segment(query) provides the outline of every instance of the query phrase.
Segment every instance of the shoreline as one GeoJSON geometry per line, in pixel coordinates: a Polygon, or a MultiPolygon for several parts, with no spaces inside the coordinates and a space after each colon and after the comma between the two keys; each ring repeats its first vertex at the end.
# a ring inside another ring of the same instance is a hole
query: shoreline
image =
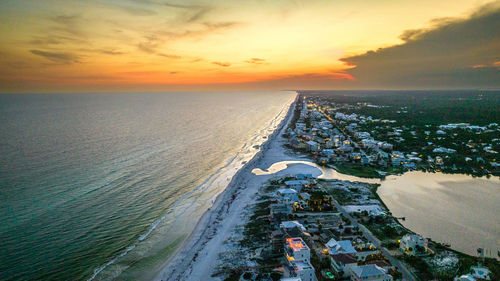
{"type": "MultiPolygon", "coordinates": [[[[206,244],[218,233],[218,222],[223,221],[222,215],[228,212],[237,194],[246,188],[240,185],[249,181],[243,175],[251,175],[252,170],[257,167],[258,163],[265,155],[271,147],[271,145],[281,137],[288,126],[292,118],[297,100],[300,96],[296,92],[296,97],[289,107],[286,115],[275,130],[262,145],[260,151],[257,152],[252,159],[245,164],[241,169],[237,171],[226,188],[217,196],[212,206],[201,216],[193,230],[180,246],[161,267],[161,270],[154,274],[155,276],[153,280],[184,280],[184,276],[190,276],[200,252],[204,250],[206,244]]],[[[196,279],[190,278],[190,280],[198,280],[196,279]]],[[[207,279],[207,276],[202,277],[207,279]]]]}

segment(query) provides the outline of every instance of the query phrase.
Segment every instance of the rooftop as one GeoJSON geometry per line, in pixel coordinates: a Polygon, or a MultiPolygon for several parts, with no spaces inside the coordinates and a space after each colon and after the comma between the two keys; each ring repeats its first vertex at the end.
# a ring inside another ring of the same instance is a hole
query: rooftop
{"type": "Polygon", "coordinates": [[[385,270],[375,265],[371,264],[369,265],[357,266],[352,268],[352,272],[357,276],[363,278],[363,277],[367,277],[381,275],[385,274],[385,270]]]}
{"type": "Polygon", "coordinates": [[[297,238],[287,238],[286,241],[286,246],[294,251],[309,250],[309,249],[306,243],[299,237],[295,237],[297,238]]]}
{"type": "Polygon", "coordinates": [[[332,255],[331,257],[334,261],[339,262],[343,264],[348,264],[357,263],[357,260],[352,255],[348,254],[335,254],[337,255],[332,255]]]}

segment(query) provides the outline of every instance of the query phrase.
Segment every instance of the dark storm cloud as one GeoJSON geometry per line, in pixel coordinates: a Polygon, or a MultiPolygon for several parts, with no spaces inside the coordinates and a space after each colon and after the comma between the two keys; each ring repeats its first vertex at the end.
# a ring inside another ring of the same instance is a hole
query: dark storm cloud
{"type": "Polygon", "coordinates": [[[500,69],[497,62],[500,61],[500,6],[498,2],[483,7],[470,17],[464,20],[438,19],[433,22],[433,27],[426,29],[407,30],[400,37],[404,42],[403,44],[380,49],[356,56],[346,57],[340,60],[355,67],[347,71],[356,79],[355,85],[363,87],[394,88],[444,88],[483,87],[500,87],[500,69]]]}

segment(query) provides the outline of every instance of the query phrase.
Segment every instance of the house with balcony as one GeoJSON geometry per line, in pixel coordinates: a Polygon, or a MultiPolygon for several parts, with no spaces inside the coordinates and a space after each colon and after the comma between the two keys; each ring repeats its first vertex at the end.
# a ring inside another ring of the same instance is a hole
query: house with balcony
{"type": "Polygon", "coordinates": [[[294,238],[287,238],[285,241],[285,247],[284,251],[286,263],[285,270],[285,277],[299,277],[303,281],[317,281],[315,274],[315,270],[310,261],[310,250],[306,243],[299,236],[294,238]]]}

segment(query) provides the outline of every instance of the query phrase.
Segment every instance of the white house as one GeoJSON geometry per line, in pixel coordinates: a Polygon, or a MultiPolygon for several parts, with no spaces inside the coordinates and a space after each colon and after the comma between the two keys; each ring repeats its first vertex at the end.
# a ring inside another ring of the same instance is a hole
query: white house
{"type": "Polygon", "coordinates": [[[298,228],[302,231],[306,231],[305,227],[303,225],[296,221],[284,221],[280,224],[280,228],[285,229],[298,228]]]}
{"type": "Polygon", "coordinates": [[[299,237],[294,238],[287,238],[285,245],[285,258],[287,262],[286,273],[289,277],[299,277],[303,281],[316,281],[315,271],[313,266],[310,263],[310,250],[306,243],[299,237]]]}
{"type": "Polygon", "coordinates": [[[281,202],[288,203],[299,202],[298,193],[295,189],[288,188],[284,189],[280,189],[277,193],[281,202]]]}
{"type": "Polygon", "coordinates": [[[407,234],[400,239],[400,244],[399,249],[404,253],[408,255],[411,255],[426,254],[428,250],[428,240],[425,238],[421,236],[413,234],[407,234]],[[420,248],[422,252],[418,253],[418,248],[420,248]]]}
{"type": "Polygon", "coordinates": [[[471,274],[465,274],[467,275],[463,275],[459,277],[455,277],[454,280],[455,281],[476,281],[476,277],[475,279],[471,274]]]}
{"type": "Polygon", "coordinates": [[[295,190],[299,192],[305,187],[309,186],[309,181],[305,180],[289,180],[291,181],[286,181],[284,182],[287,187],[295,190]]]}
{"type": "Polygon", "coordinates": [[[376,265],[370,264],[371,265],[356,266],[351,268],[351,281],[392,281],[393,279],[391,275],[387,274],[385,270],[376,265]]]}
{"type": "Polygon", "coordinates": [[[357,253],[350,240],[346,240],[338,241],[332,238],[326,244],[326,246],[330,255],[345,254],[353,254],[357,253]]]}

